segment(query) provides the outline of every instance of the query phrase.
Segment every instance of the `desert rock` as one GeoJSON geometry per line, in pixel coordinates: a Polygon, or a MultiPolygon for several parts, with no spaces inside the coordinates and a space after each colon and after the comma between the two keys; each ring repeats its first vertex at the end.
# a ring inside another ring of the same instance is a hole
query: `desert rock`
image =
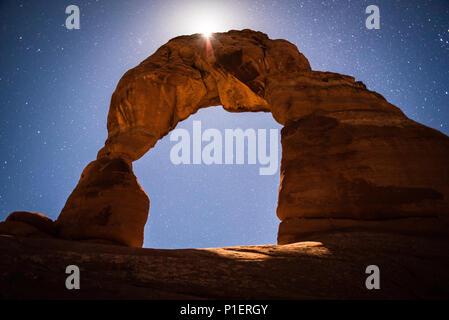
{"type": "MultiPolygon", "coordinates": [[[[407,118],[400,109],[394,106],[378,93],[368,90],[365,85],[350,76],[312,70],[307,60],[294,45],[284,40],[271,40],[263,33],[244,30],[214,34],[210,42],[200,35],[184,36],[173,39],[134,69],[128,71],[120,81],[112,97],[108,120],[109,135],[104,148],[98,154],[98,158],[120,156],[132,161],[139,158],[182,120],[200,108],[221,104],[230,112],[257,111],[271,112],[275,120],[283,125],[281,176],[277,213],[282,222],[288,219],[339,219],[380,221],[388,219],[389,230],[403,231],[402,221],[393,219],[420,217],[434,219],[429,223],[438,225],[449,216],[449,138],[440,132],[417,123],[407,118]]],[[[298,234],[307,233],[311,222],[296,230],[298,234]]],[[[415,227],[406,230],[419,230],[418,222],[415,227]]],[[[283,237],[282,233],[285,228],[280,228],[279,238],[283,237]]],[[[406,222],[407,226],[414,223],[413,219],[406,222]]],[[[290,226],[289,235],[293,232],[290,226]]]]}
{"type": "Polygon", "coordinates": [[[17,211],[10,214],[4,222],[0,222],[0,234],[14,235],[16,236],[37,238],[41,237],[46,238],[55,236],[55,226],[52,220],[44,215],[39,213],[22,211],[17,211]]]}
{"type": "Polygon", "coordinates": [[[205,249],[184,249],[168,250],[141,248],[134,248],[56,239],[17,239],[0,236],[0,296],[4,299],[182,299],[225,299],[229,300],[250,299],[266,300],[277,299],[449,299],[449,243],[436,238],[373,232],[336,232],[315,236],[311,241],[280,245],[243,246],[205,249]],[[67,275],[62,271],[75,261],[80,268],[82,277],[81,290],[67,290],[64,285],[67,275]],[[367,290],[365,286],[365,268],[373,263],[381,267],[381,290],[367,290]]]}
{"type": "Polygon", "coordinates": [[[132,165],[119,157],[113,159],[102,159],[91,162],[84,170],[78,184],[67,201],[61,213],[56,221],[56,226],[60,237],[79,240],[105,240],[119,244],[135,247],[141,247],[143,243],[143,230],[148,217],[149,199],[145,192],[140,186],[132,170],[132,165]]]}
{"type": "Polygon", "coordinates": [[[85,169],[78,185],[68,200],[56,223],[61,237],[73,239],[101,239],[133,246],[142,245],[143,230],[148,214],[148,199],[132,172],[132,162],[140,158],[181,121],[205,107],[220,105],[230,112],[271,112],[275,120],[284,126],[281,132],[282,142],[281,178],[277,210],[281,223],[278,236],[280,243],[292,241],[312,232],[345,228],[349,225],[353,228],[377,226],[390,232],[420,232],[421,220],[425,219],[429,235],[435,226],[446,228],[449,215],[449,138],[440,132],[408,119],[401,110],[351,76],[312,70],[308,61],[295,45],[285,40],[271,40],[266,34],[249,30],[233,31],[216,33],[209,39],[199,34],[174,38],[137,66],[124,74],[112,95],[107,123],[108,137],[96,160],[85,169]]]}

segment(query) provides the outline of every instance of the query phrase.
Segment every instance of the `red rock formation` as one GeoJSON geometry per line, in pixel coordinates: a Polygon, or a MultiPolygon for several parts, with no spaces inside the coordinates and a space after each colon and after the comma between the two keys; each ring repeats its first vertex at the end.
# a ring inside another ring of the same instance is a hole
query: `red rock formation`
{"type": "Polygon", "coordinates": [[[270,40],[265,34],[248,30],[214,34],[211,42],[214,53],[212,60],[207,54],[205,48],[207,40],[201,35],[183,36],[172,39],[139,65],[125,73],[112,96],[108,119],[108,138],[104,148],[99,152],[98,157],[122,157],[134,161],[138,159],[182,120],[197,112],[200,108],[218,105],[223,105],[224,109],[232,112],[255,111],[272,111],[264,97],[265,85],[268,76],[280,75],[286,73],[311,71],[310,66],[307,60],[294,45],[284,40],[270,40]]]}
{"type": "Polygon", "coordinates": [[[98,152],[97,160],[86,167],[80,182],[70,197],[57,221],[59,233],[63,237],[76,239],[95,238],[117,241],[124,244],[138,246],[142,244],[142,232],[148,211],[148,200],[131,171],[131,163],[141,157],[181,121],[202,108],[221,104],[230,112],[258,111],[271,112],[275,120],[283,125],[281,175],[277,214],[282,221],[278,236],[279,244],[295,241],[312,232],[357,228],[384,228],[392,232],[435,232],[446,233],[445,224],[449,216],[449,138],[441,133],[410,120],[396,107],[387,102],[381,95],[366,89],[365,85],[352,77],[328,72],[312,71],[307,60],[294,45],[284,40],[271,40],[263,33],[245,30],[214,34],[210,41],[200,35],[182,36],[171,40],[139,65],[125,73],[112,96],[108,119],[108,137],[104,147],[98,152]]]}
{"type": "Polygon", "coordinates": [[[42,238],[46,238],[54,236],[56,232],[55,226],[52,220],[44,215],[39,213],[19,211],[17,211],[10,214],[4,222],[0,222],[0,234],[6,234],[25,237],[42,238]]]}
{"type": "Polygon", "coordinates": [[[135,247],[142,247],[143,243],[144,227],[147,220],[149,205],[149,199],[145,192],[140,186],[132,170],[132,165],[119,158],[108,159],[104,158],[92,162],[84,169],[79,182],[67,201],[56,223],[59,235],[64,238],[83,240],[105,240],[115,243],[135,247]]]}
{"type": "Polygon", "coordinates": [[[449,138],[438,131],[426,127],[408,119],[404,116],[381,111],[372,111],[361,111],[329,112],[323,115],[313,114],[291,123],[282,129],[283,155],[281,165],[281,184],[278,203],[277,214],[282,221],[278,235],[278,243],[290,243],[307,237],[306,233],[342,229],[356,229],[382,230],[420,234],[447,234],[449,185],[449,138]]]}

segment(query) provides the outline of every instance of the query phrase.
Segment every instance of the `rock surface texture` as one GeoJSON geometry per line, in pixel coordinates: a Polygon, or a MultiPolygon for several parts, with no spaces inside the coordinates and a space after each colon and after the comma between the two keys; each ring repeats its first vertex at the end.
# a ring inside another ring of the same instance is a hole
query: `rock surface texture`
{"type": "MultiPolygon", "coordinates": [[[[282,245],[244,246],[223,248],[162,250],[124,247],[53,239],[31,239],[0,236],[0,299],[227,299],[231,300],[248,299],[449,299],[449,244],[434,238],[400,235],[388,233],[356,232],[351,233],[329,233],[319,236],[319,240],[282,245]],[[81,270],[81,290],[67,290],[64,286],[67,276],[64,271],[66,266],[76,264],[81,270]],[[365,283],[367,276],[364,269],[372,263],[380,267],[380,290],[367,290],[365,283]]],[[[165,318],[170,319],[179,318],[179,308],[167,308],[165,318]]]]}
{"type": "Polygon", "coordinates": [[[79,182],[67,201],[55,224],[60,236],[64,238],[83,240],[103,240],[133,247],[142,247],[143,243],[144,227],[147,220],[149,205],[149,199],[145,192],[140,186],[132,170],[132,165],[121,158],[103,158],[92,162],[84,169],[79,182]]]}
{"type": "Polygon", "coordinates": [[[17,211],[10,214],[4,222],[0,222],[0,234],[6,234],[13,235],[36,238],[44,238],[53,237],[56,233],[56,229],[53,221],[49,218],[44,215],[39,213],[21,211],[17,211]]]}
{"type": "Polygon", "coordinates": [[[422,234],[447,235],[449,211],[449,138],[440,132],[408,119],[403,112],[350,76],[312,70],[308,61],[291,42],[283,40],[271,40],[264,33],[248,30],[214,34],[209,40],[198,34],[174,38],[137,66],[124,74],[112,96],[108,118],[108,137],[96,160],[85,169],[78,185],[68,200],[56,223],[57,235],[70,239],[102,239],[132,246],[141,246],[143,228],[148,214],[149,200],[139,185],[132,171],[132,162],[140,158],[181,121],[205,107],[221,105],[230,112],[271,112],[275,120],[283,125],[281,173],[277,213],[281,221],[277,241],[282,244],[305,239],[312,233],[322,231],[363,229],[422,234]]]}

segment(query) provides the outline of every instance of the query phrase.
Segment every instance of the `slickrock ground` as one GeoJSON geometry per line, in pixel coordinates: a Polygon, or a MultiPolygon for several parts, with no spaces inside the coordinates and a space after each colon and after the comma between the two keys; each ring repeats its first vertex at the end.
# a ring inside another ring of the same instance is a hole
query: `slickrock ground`
{"type": "Polygon", "coordinates": [[[17,238],[9,236],[0,236],[0,298],[8,299],[218,299],[384,299],[449,298],[449,244],[441,239],[377,233],[357,232],[347,232],[312,236],[322,242],[302,242],[283,245],[242,246],[225,248],[164,250],[133,248],[102,244],[52,239],[17,238]],[[65,267],[72,264],[79,265],[81,276],[81,290],[69,290],[65,289],[65,267]],[[381,290],[367,290],[365,286],[365,268],[372,263],[380,267],[381,290]]]}

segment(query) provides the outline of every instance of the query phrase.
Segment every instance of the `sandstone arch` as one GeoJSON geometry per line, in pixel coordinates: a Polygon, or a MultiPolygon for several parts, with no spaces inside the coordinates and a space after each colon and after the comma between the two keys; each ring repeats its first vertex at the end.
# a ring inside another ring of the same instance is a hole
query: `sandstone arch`
{"type": "Polygon", "coordinates": [[[396,107],[352,77],[329,72],[312,71],[308,61],[294,45],[284,40],[271,40],[263,33],[245,30],[214,34],[210,42],[200,35],[182,36],[171,40],[139,65],[125,73],[112,96],[108,119],[108,137],[104,147],[98,153],[97,160],[87,166],[56,222],[58,233],[61,237],[73,239],[100,239],[137,247],[143,244],[143,229],[148,215],[149,201],[132,171],[132,162],[140,158],[181,121],[202,108],[221,104],[230,112],[271,112],[275,120],[283,125],[281,175],[277,213],[281,221],[278,236],[278,243],[294,242],[312,232],[354,228],[361,228],[397,232],[446,232],[445,225],[449,212],[449,138],[441,133],[410,120],[396,107]]]}

